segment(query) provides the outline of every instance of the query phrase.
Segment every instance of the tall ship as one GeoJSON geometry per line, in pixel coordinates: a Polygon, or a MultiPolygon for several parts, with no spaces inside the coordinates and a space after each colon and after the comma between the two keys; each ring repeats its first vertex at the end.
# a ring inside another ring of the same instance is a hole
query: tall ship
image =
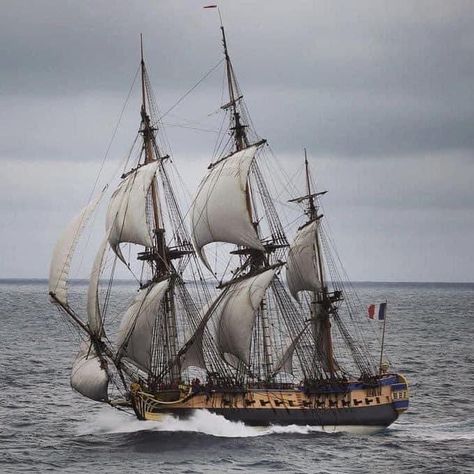
{"type": "Polygon", "coordinates": [[[288,224],[280,220],[279,197],[269,192],[278,166],[266,141],[255,132],[233,69],[224,29],[221,25],[226,83],[228,98],[222,109],[228,121],[217,141],[216,152],[186,213],[182,213],[167,166],[171,160],[159,147],[159,121],[154,114],[156,107],[142,54],[140,66],[142,99],[137,160],[124,174],[108,205],[105,237],[92,266],[87,297],[86,318],[73,309],[68,299],[67,283],[72,255],[81,231],[101,196],[94,200],[76,218],[57,243],[51,266],[49,293],[52,301],[85,335],[71,375],[71,386],[86,397],[133,411],[140,420],[160,420],[165,415],[187,417],[200,409],[251,425],[314,425],[324,429],[374,432],[391,425],[408,407],[408,385],[403,375],[390,372],[386,364],[372,353],[376,337],[364,331],[365,318],[332,250],[332,242],[321,211],[322,192],[316,189],[306,155],[303,168],[305,185],[299,192],[290,181],[280,185],[293,194],[285,205],[295,207],[289,212],[300,212],[299,225],[292,240],[287,237],[288,224]],[[107,324],[116,265],[131,269],[131,260],[140,263],[137,294],[124,314],[115,338],[108,333],[107,324]],[[103,292],[98,291],[106,267],[111,271],[103,292]],[[133,258],[129,247],[142,246],[133,258]],[[113,396],[112,385],[121,396],[113,396]],[[215,284],[208,284],[212,274],[215,284]]]}

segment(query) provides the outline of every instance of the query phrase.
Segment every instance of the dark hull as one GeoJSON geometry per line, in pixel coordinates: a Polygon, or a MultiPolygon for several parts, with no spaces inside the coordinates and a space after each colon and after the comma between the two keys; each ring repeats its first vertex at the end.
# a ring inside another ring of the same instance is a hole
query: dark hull
{"type": "MultiPolygon", "coordinates": [[[[289,410],[230,408],[207,409],[207,411],[220,415],[231,421],[244,423],[251,426],[287,425],[314,426],[363,426],[386,427],[393,423],[398,418],[398,414],[391,405],[387,405],[355,408],[345,408],[329,410],[311,409],[289,410]]],[[[184,418],[189,417],[197,410],[193,409],[184,409],[174,410],[162,410],[161,412],[184,418]]]]}

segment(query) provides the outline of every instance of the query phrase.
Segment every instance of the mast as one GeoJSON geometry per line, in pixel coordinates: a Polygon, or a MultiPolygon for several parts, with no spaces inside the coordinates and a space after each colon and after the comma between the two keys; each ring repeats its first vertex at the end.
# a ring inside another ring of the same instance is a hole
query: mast
{"type": "Polygon", "coordinates": [[[222,107],[224,109],[231,108],[232,124],[231,129],[234,140],[235,151],[239,151],[249,146],[249,143],[247,138],[246,129],[247,125],[241,124],[241,115],[237,106],[237,102],[242,99],[242,96],[235,97],[238,90],[237,83],[228,51],[224,27],[221,22],[222,42],[223,40],[224,53],[226,64],[226,72],[229,97],[229,102],[222,107]]]}
{"type": "Polygon", "coordinates": [[[325,281],[323,261],[319,228],[319,221],[324,215],[318,215],[318,208],[315,201],[318,196],[327,192],[313,193],[311,189],[311,183],[309,167],[306,147],[304,153],[306,191],[306,195],[292,200],[299,202],[307,200],[307,208],[306,213],[309,219],[308,224],[312,222],[317,222],[314,227],[315,235],[316,256],[319,279],[321,287],[320,291],[315,290],[311,291],[312,295],[311,308],[311,320],[313,337],[313,341],[315,348],[315,352],[314,356],[321,354],[323,358],[324,368],[328,373],[330,378],[334,378],[336,370],[334,359],[330,317],[332,310],[332,303],[336,301],[334,295],[330,295],[325,281]]]}
{"type": "MultiPolygon", "coordinates": [[[[316,234],[316,242],[318,265],[322,289],[322,293],[320,294],[318,303],[321,309],[318,315],[323,346],[326,351],[326,367],[329,372],[330,378],[334,378],[335,370],[331,329],[331,324],[329,314],[332,308],[332,302],[328,292],[328,288],[325,281],[323,267],[319,227],[319,223],[315,226],[316,234]]],[[[324,216],[317,216],[317,209],[314,203],[315,196],[311,195],[309,169],[306,151],[305,148],[305,158],[306,178],[308,185],[308,190],[310,213],[312,213],[312,218],[319,220],[324,216]]]]}
{"type": "MultiPolygon", "coordinates": [[[[383,373],[383,360],[384,342],[385,336],[386,322],[387,316],[386,318],[386,313],[385,311],[384,317],[383,330],[382,335],[381,348],[380,352],[379,369],[379,375],[382,375],[383,373]]],[[[387,299],[385,302],[385,305],[387,305],[387,299]]]]}
{"type": "MultiPolygon", "coordinates": [[[[155,133],[157,129],[153,127],[147,109],[147,74],[144,60],[143,49],[143,39],[141,34],[140,36],[141,70],[141,86],[142,94],[141,117],[141,132],[143,137],[144,163],[147,164],[157,160],[162,160],[160,153],[155,140],[155,133]]],[[[166,255],[165,240],[165,232],[158,198],[156,180],[153,180],[151,186],[151,192],[154,226],[154,235],[156,246],[156,266],[154,270],[153,280],[165,274],[169,267],[169,262],[166,255]]]]}
{"type": "MultiPolygon", "coordinates": [[[[282,331],[277,330],[285,327],[288,334],[301,334],[303,320],[277,276],[277,269],[283,265],[288,244],[284,230],[258,163],[257,153],[266,140],[260,140],[254,130],[248,124],[247,113],[231,62],[225,31],[221,21],[221,30],[229,101],[221,108],[230,114],[230,145],[227,141],[225,153],[208,167],[208,171],[199,188],[190,210],[193,242],[196,252],[208,268],[213,271],[202,249],[210,243],[224,242],[238,247],[229,253],[240,257],[240,262],[229,281],[221,281],[218,287],[224,294],[221,305],[215,308],[213,317],[217,326],[217,344],[221,358],[235,370],[235,376],[237,381],[252,380],[269,383],[276,374],[274,364],[282,345],[282,331]]],[[[309,358],[304,370],[307,375],[313,366],[309,358]]],[[[297,349],[299,357],[303,352],[297,349]]]]}
{"type": "MultiPolygon", "coordinates": [[[[311,314],[311,326],[314,346],[317,347],[319,343],[319,333],[321,332],[319,327],[321,324],[319,307],[318,300],[318,295],[316,291],[311,291],[312,297],[310,308],[311,314]]],[[[306,187],[306,194],[308,198],[308,208],[307,213],[310,221],[316,220],[317,213],[313,196],[311,196],[311,186],[309,170],[309,165],[307,157],[307,151],[305,147],[304,150],[305,175],[306,187]]],[[[321,283],[323,286],[323,280],[322,265],[319,248],[319,237],[316,233],[316,240],[318,264],[318,271],[321,283]]]]}
{"type": "MultiPolygon", "coordinates": [[[[226,64],[226,73],[229,98],[229,102],[222,107],[224,110],[230,108],[232,120],[230,129],[234,140],[234,145],[236,153],[250,146],[246,130],[248,126],[242,123],[238,103],[243,97],[240,93],[230,57],[228,51],[227,42],[224,27],[221,20],[221,27],[222,39],[226,64]]],[[[263,348],[263,360],[265,380],[269,381],[273,373],[273,355],[269,316],[265,296],[261,302],[259,310],[260,314],[258,320],[261,326],[261,341],[263,348]]],[[[267,257],[260,251],[250,250],[250,265],[251,271],[258,271],[268,265],[267,257]]],[[[256,233],[259,238],[258,219],[256,215],[256,208],[251,187],[248,184],[247,191],[247,200],[252,222],[256,233]]],[[[255,333],[257,335],[259,331],[255,333]]]]}
{"type": "MultiPolygon", "coordinates": [[[[148,261],[152,269],[152,281],[157,281],[168,277],[170,281],[164,303],[164,313],[165,343],[168,353],[166,358],[170,361],[175,360],[177,353],[177,327],[175,305],[175,287],[173,279],[174,274],[169,257],[169,250],[166,245],[164,222],[158,196],[157,182],[154,178],[151,184],[151,195],[155,249],[141,253],[138,258],[148,261]]],[[[155,135],[157,128],[152,125],[147,105],[149,104],[148,77],[145,64],[143,50],[143,38],[140,34],[140,57],[142,103],[141,108],[141,125],[140,129],[143,139],[144,165],[157,160],[162,161],[168,157],[162,156],[156,142],[155,135]]],[[[171,376],[172,381],[176,381],[179,377],[179,367],[175,365],[172,369],[171,376]]]]}
{"type": "MultiPolygon", "coordinates": [[[[49,295],[60,310],[68,315],[77,327],[86,334],[92,348],[89,352],[100,361],[96,371],[101,377],[107,370],[107,363],[112,361],[125,388],[128,386],[128,379],[145,384],[152,390],[162,384],[174,386],[180,378],[183,366],[180,358],[183,354],[182,340],[189,330],[194,331],[200,327],[200,310],[185,286],[183,271],[189,262],[196,259],[178,202],[164,163],[168,156],[161,154],[157,144],[157,109],[144,59],[142,36],[140,34],[140,56],[141,90],[140,123],[138,135],[128,157],[136,150],[138,156],[134,165],[125,170],[118,185],[110,198],[105,221],[105,237],[92,266],[87,303],[87,323],[69,306],[67,289],[72,256],[81,232],[105,190],[96,199],[92,200],[68,226],[56,245],[52,258],[49,282],[49,295]],[[133,244],[142,246],[136,258],[142,262],[139,291],[123,315],[114,346],[109,345],[103,325],[114,277],[116,261],[120,260],[133,273],[120,248],[120,244],[133,244]],[[110,272],[107,294],[102,307],[99,296],[99,283],[106,263],[105,254],[110,247],[116,258],[110,272]],[[169,238],[169,244],[165,239],[165,227],[169,238]],[[142,267],[149,267],[145,277],[142,267]]],[[[210,298],[201,270],[196,266],[192,284],[203,294],[199,296],[201,304],[210,298]]],[[[203,349],[198,346],[193,360],[202,365],[195,365],[206,370],[203,349]]],[[[201,328],[200,338],[211,336],[201,328]]],[[[94,385],[94,374],[87,374],[90,383],[94,385]]],[[[223,366],[220,358],[215,367],[223,366]]]]}
{"type": "Polygon", "coordinates": [[[273,372],[273,360],[272,345],[270,329],[270,325],[268,315],[268,311],[265,299],[263,299],[260,306],[261,316],[262,336],[263,340],[264,360],[264,370],[265,378],[268,382],[272,376],[273,372]]]}

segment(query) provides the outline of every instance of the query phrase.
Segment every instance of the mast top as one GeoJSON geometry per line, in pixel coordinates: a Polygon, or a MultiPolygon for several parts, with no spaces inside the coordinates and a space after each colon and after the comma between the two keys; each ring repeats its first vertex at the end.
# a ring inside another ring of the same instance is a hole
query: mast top
{"type": "Polygon", "coordinates": [[[241,114],[238,105],[239,101],[243,98],[239,91],[228,50],[226,37],[221,15],[219,10],[219,14],[221,25],[220,27],[222,35],[222,39],[226,64],[226,70],[229,98],[229,102],[222,108],[227,109],[227,108],[231,109],[232,118],[231,133],[234,138],[235,148],[237,152],[249,146],[246,130],[247,125],[241,123],[241,114]]]}
{"type": "Polygon", "coordinates": [[[310,179],[309,166],[307,156],[307,151],[305,147],[304,150],[305,162],[306,184],[308,200],[308,214],[311,220],[312,220],[316,217],[317,211],[314,200],[315,196],[311,194],[311,183],[310,179]]]}
{"type": "Polygon", "coordinates": [[[317,215],[318,211],[318,207],[315,201],[318,196],[325,195],[328,191],[316,192],[312,192],[311,187],[311,179],[308,160],[307,155],[307,151],[305,147],[304,150],[305,177],[306,181],[306,194],[302,196],[289,200],[288,202],[292,202],[301,203],[308,200],[308,207],[306,213],[311,220],[313,220],[322,217],[317,215]]]}
{"type": "Polygon", "coordinates": [[[227,103],[221,107],[224,110],[230,110],[231,125],[230,126],[230,134],[233,139],[233,149],[232,154],[250,146],[253,137],[249,140],[247,132],[248,124],[242,123],[242,115],[246,119],[245,113],[240,105],[243,96],[240,92],[230,58],[226,35],[221,12],[218,4],[212,4],[202,7],[206,9],[217,9],[219,18],[226,69],[227,83],[229,99],[227,103]]]}
{"type": "Polygon", "coordinates": [[[145,163],[149,163],[157,159],[161,159],[162,155],[158,147],[154,137],[155,133],[158,129],[157,126],[152,123],[152,117],[149,115],[153,113],[153,99],[144,59],[143,36],[144,35],[140,34],[140,59],[141,81],[141,90],[142,102],[140,111],[141,119],[141,123],[140,132],[143,136],[144,141],[145,163]]]}
{"type": "Polygon", "coordinates": [[[229,61],[230,63],[230,57],[228,53],[227,43],[226,38],[225,31],[224,27],[222,23],[222,19],[220,19],[221,23],[220,30],[221,28],[223,46],[224,50],[224,54],[226,61],[229,61]]]}
{"type": "Polygon", "coordinates": [[[149,125],[149,119],[146,108],[146,90],[145,77],[146,73],[145,66],[143,48],[143,36],[144,35],[140,34],[140,55],[141,59],[140,63],[141,75],[141,79],[142,101],[141,110],[142,122],[144,122],[144,125],[147,126],[149,125]]]}

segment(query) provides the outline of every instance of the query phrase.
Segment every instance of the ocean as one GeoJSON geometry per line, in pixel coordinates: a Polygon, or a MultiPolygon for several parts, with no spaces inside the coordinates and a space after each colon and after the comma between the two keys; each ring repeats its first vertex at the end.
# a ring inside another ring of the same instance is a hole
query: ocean
{"type": "MultiPolygon", "coordinates": [[[[34,472],[187,473],[271,473],[474,473],[474,359],[473,348],[474,326],[474,284],[359,283],[357,287],[363,304],[389,300],[385,348],[394,369],[406,374],[410,383],[410,410],[383,433],[374,435],[330,434],[308,427],[282,427],[256,428],[230,422],[216,415],[201,413],[186,421],[169,418],[162,422],[143,422],[128,414],[88,400],[72,391],[69,385],[70,369],[76,349],[71,331],[48,300],[46,281],[2,281],[0,285],[0,473],[34,472]]],[[[84,294],[86,287],[78,285],[74,291],[84,294]]]]}

